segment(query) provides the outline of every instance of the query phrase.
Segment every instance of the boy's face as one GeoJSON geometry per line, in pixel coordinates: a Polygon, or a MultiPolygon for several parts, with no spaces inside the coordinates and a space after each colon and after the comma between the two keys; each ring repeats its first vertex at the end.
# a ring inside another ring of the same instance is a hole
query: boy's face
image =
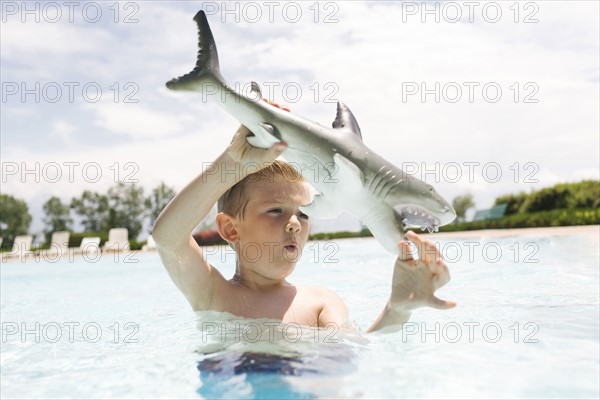
{"type": "Polygon", "coordinates": [[[299,210],[299,206],[308,204],[310,200],[309,190],[304,182],[295,182],[287,180],[280,176],[249,183],[245,189],[248,200],[243,219],[235,218],[239,238],[238,251],[241,266],[249,266],[257,273],[269,279],[282,279],[291,274],[308,238],[309,230],[309,224],[308,217],[299,210]]]}

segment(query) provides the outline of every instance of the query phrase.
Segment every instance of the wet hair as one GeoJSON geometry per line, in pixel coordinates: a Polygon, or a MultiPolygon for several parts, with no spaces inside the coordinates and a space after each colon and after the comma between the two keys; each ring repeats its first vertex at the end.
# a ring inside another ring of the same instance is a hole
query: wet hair
{"type": "Polygon", "coordinates": [[[258,171],[248,175],[225,192],[219,199],[217,205],[217,210],[234,217],[239,217],[243,219],[245,211],[249,198],[246,194],[246,189],[249,184],[256,183],[262,181],[273,182],[277,175],[290,182],[302,182],[303,178],[299,172],[290,164],[281,160],[275,160],[272,164],[258,171]]]}

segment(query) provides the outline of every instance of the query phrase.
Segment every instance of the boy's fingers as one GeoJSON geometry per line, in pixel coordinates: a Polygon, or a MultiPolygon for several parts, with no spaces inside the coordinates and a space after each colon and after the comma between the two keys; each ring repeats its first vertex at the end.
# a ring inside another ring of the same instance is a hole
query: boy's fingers
{"type": "Polygon", "coordinates": [[[288,146],[286,142],[277,142],[272,145],[268,150],[269,156],[269,158],[274,160],[275,159],[279,156],[286,150],[288,146]]]}
{"type": "Polygon", "coordinates": [[[434,285],[438,288],[443,286],[447,284],[450,280],[450,275],[448,271],[442,271],[444,272],[438,274],[434,274],[433,279],[434,285]]]}
{"type": "Polygon", "coordinates": [[[430,270],[433,274],[440,275],[449,274],[449,271],[442,258],[438,257],[435,261],[429,264],[428,265],[430,270]]]}
{"type": "Polygon", "coordinates": [[[453,308],[456,306],[456,302],[450,301],[442,300],[434,296],[433,296],[432,300],[434,301],[430,304],[431,307],[439,309],[448,309],[453,308]]]}
{"type": "Polygon", "coordinates": [[[413,261],[414,259],[412,255],[410,243],[403,241],[399,242],[398,246],[399,252],[398,258],[402,261],[413,261]]]}
{"type": "Polygon", "coordinates": [[[414,232],[412,231],[407,231],[405,234],[406,238],[414,242],[416,242],[421,241],[420,237],[414,232]]]}
{"type": "Polygon", "coordinates": [[[251,132],[248,128],[243,125],[240,125],[233,137],[231,141],[231,143],[235,142],[237,140],[241,140],[241,138],[246,138],[251,132]]]}
{"type": "Polygon", "coordinates": [[[290,109],[284,106],[282,106],[277,103],[273,102],[266,98],[263,98],[263,100],[271,105],[272,105],[285,111],[291,112],[290,111],[290,109]]]}
{"type": "Polygon", "coordinates": [[[407,231],[405,236],[414,243],[418,250],[419,258],[423,260],[424,263],[429,264],[433,262],[439,258],[441,258],[441,254],[434,244],[428,240],[422,238],[417,234],[412,231],[407,231]]]}

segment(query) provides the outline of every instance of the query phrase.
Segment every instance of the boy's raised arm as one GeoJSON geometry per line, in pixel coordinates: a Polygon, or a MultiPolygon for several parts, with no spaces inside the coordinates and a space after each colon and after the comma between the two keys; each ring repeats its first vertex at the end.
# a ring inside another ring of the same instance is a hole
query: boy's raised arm
{"type": "Polygon", "coordinates": [[[450,279],[449,271],[439,252],[431,242],[421,239],[419,235],[409,230],[405,236],[416,245],[420,260],[414,260],[411,254],[411,249],[408,242],[399,242],[400,253],[395,263],[392,284],[392,293],[384,309],[368,330],[370,332],[381,330],[396,331],[401,329],[403,323],[409,320],[412,310],[420,307],[427,306],[443,309],[451,308],[455,306],[454,302],[439,299],[433,294],[436,290],[446,284],[450,279]]]}
{"type": "Polygon", "coordinates": [[[152,234],[162,261],[172,280],[185,296],[195,310],[208,309],[216,280],[223,278],[218,271],[210,266],[192,236],[192,231],[206,216],[223,193],[246,176],[241,172],[248,170],[243,164],[251,162],[255,165],[266,166],[274,161],[286,148],[286,144],[282,142],[274,144],[270,149],[254,148],[247,143],[246,138],[251,133],[245,126],[240,126],[231,143],[222,155],[178,193],[160,214],[155,223],[152,234]],[[237,171],[237,173],[221,173],[221,171],[237,171]]]}

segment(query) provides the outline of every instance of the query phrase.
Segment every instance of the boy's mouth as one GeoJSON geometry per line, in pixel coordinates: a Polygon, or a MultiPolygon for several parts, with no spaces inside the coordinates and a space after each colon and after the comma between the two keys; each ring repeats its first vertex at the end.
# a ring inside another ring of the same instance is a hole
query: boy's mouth
{"type": "Polygon", "coordinates": [[[290,242],[283,246],[287,251],[294,252],[296,251],[298,247],[297,242],[293,241],[290,242]]]}

